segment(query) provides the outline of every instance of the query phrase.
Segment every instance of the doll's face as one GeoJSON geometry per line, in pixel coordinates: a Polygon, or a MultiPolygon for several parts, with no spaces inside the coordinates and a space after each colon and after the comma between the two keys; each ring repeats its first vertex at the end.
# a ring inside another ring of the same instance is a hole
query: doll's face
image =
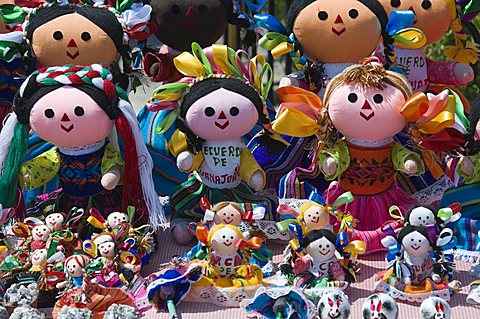
{"type": "Polygon", "coordinates": [[[49,67],[68,64],[81,65],[88,65],[96,63],[100,64],[108,68],[117,58],[118,52],[113,41],[104,31],[89,20],[81,15],[74,13],[61,16],[49,21],[36,29],[32,36],[31,46],[36,59],[41,65],[49,67]]]}
{"type": "Polygon", "coordinates": [[[105,139],[113,129],[114,123],[93,99],[85,93],[79,90],[69,86],[64,86],[49,93],[38,100],[33,107],[30,114],[30,124],[32,129],[41,138],[57,146],[64,147],[75,147],[88,145],[105,139]]]}
{"type": "Polygon", "coordinates": [[[327,238],[323,237],[322,237],[310,243],[305,249],[308,255],[309,255],[315,260],[324,260],[332,258],[335,254],[336,249],[334,244],[330,242],[327,238]]]}
{"type": "Polygon", "coordinates": [[[50,230],[52,232],[61,230],[63,227],[64,220],[64,216],[62,214],[58,213],[53,213],[49,215],[48,215],[45,220],[46,225],[50,230]]]}
{"type": "Polygon", "coordinates": [[[442,299],[438,297],[431,297],[422,302],[420,307],[421,319],[451,319],[451,309],[448,303],[442,299]]]}
{"type": "Polygon", "coordinates": [[[422,226],[424,227],[430,225],[435,224],[435,216],[433,212],[429,209],[424,207],[417,207],[412,210],[409,216],[409,223],[414,226],[422,226]]]}
{"type": "Polygon", "coordinates": [[[37,225],[39,226],[35,226],[32,230],[32,236],[33,240],[46,241],[47,241],[51,233],[49,228],[45,225],[37,225]]]}
{"type": "Polygon", "coordinates": [[[438,41],[448,30],[452,20],[452,18],[447,5],[447,1],[451,1],[454,2],[454,0],[379,0],[388,15],[395,10],[410,10],[414,12],[415,18],[413,27],[420,29],[425,33],[427,40],[427,45],[438,41]]]}
{"type": "Polygon", "coordinates": [[[115,228],[119,226],[128,221],[128,215],[124,213],[116,212],[109,214],[107,218],[108,225],[112,228],[115,228]]]}
{"type": "Polygon", "coordinates": [[[191,105],[186,114],[186,123],[193,133],[205,140],[216,141],[231,140],[238,139],[247,134],[256,124],[259,118],[257,110],[252,102],[248,99],[237,93],[221,88],[199,99],[191,105]]]}
{"type": "Polygon", "coordinates": [[[65,266],[69,275],[73,277],[80,277],[82,274],[82,269],[83,269],[79,263],[74,259],[72,259],[68,261],[65,266]]]}
{"type": "Polygon", "coordinates": [[[293,27],[293,31],[307,57],[312,60],[327,63],[356,62],[372,53],[380,40],[381,34],[381,26],[379,21],[372,11],[357,0],[344,0],[340,1],[322,0],[317,0],[312,3],[302,10],[297,16],[293,27]]]}
{"type": "Polygon", "coordinates": [[[475,142],[480,142],[480,121],[478,121],[476,125],[474,138],[475,142]]]}
{"type": "Polygon", "coordinates": [[[367,88],[355,83],[351,83],[337,87],[332,94],[328,104],[328,110],[333,126],[341,133],[348,138],[369,141],[381,141],[392,137],[403,129],[406,124],[406,121],[400,112],[401,107],[405,104],[405,99],[401,91],[389,84],[382,90],[374,88],[367,88]]]}
{"type": "Polygon", "coordinates": [[[329,225],[330,219],[329,213],[322,207],[318,206],[310,206],[304,213],[304,220],[305,226],[306,226],[311,230],[319,229],[323,229],[327,227],[329,225]]]}
{"type": "Polygon", "coordinates": [[[425,238],[422,234],[417,231],[413,231],[404,237],[402,241],[402,245],[407,253],[411,256],[417,257],[421,256],[425,256],[429,253],[430,245],[427,238],[425,238]]]}
{"type": "Polygon", "coordinates": [[[228,224],[235,225],[235,226],[240,224],[242,220],[242,215],[235,207],[231,205],[228,205],[223,208],[219,210],[215,213],[214,222],[216,224],[228,224]]]}
{"type": "Polygon", "coordinates": [[[115,245],[113,242],[109,241],[107,242],[105,242],[98,245],[97,248],[101,256],[109,259],[113,258],[115,255],[115,245]]]}
{"type": "Polygon", "coordinates": [[[153,9],[153,14],[152,18],[157,24],[159,28],[156,34],[159,40],[168,46],[180,51],[187,51],[191,50],[191,42],[197,42],[203,47],[209,46],[216,42],[225,32],[227,25],[227,14],[225,4],[220,0],[153,0],[150,4],[153,9]]]}
{"type": "Polygon", "coordinates": [[[32,265],[46,265],[47,263],[47,250],[45,249],[38,249],[31,253],[31,259],[32,265]]]}
{"type": "Polygon", "coordinates": [[[224,255],[233,254],[237,250],[236,243],[241,239],[239,235],[232,229],[228,227],[224,227],[216,231],[213,235],[211,239],[211,246],[213,250],[219,254],[224,255]]]}

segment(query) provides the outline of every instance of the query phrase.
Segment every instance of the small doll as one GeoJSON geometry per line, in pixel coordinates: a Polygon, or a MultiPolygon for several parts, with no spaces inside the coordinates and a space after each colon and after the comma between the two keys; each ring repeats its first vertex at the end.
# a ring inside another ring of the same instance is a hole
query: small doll
{"type": "Polygon", "coordinates": [[[397,260],[392,263],[393,267],[384,272],[380,272],[376,277],[377,284],[376,291],[394,292],[394,296],[404,299],[408,296],[412,296],[417,301],[421,301],[430,294],[449,298],[449,289],[446,275],[438,271],[440,268],[435,265],[440,259],[436,246],[442,241],[432,242],[426,228],[421,226],[408,225],[402,228],[398,236],[398,244],[401,249],[397,249],[397,260]],[[430,254],[434,253],[435,258],[430,254]]]}
{"type": "Polygon", "coordinates": [[[367,298],[363,304],[362,309],[363,319],[398,319],[399,309],[397,303],[392,297],[386,294],[381,293],[377,293],[372,295],[367,298]]]}
{"type": "Polygon", "coordinates": [[[101,319],[108,308],[114,303],[133,306],[133,301],[126,292],[116,288],[105,288],[98,285],[93,285],[88,281],[88,277],[86,273],[86,269],[91,261],[87,255],[81,254],[72,256],[64,260],[64,268],[69,281],[58,284],[58,288],[66,288],[56,303],[52,315],[56,319],[60,311],[65,306],[79,308],[89,308],[93,313],[93,319],[101,319]]]}
{"type": "Polygon", "coordinates": [[[43,185],[58,174],[62,190],[46,196],[53,196],[57,198],[54,205],[56,211],[70,211],[73,206],[88,211],[92,206],[107,214],[111,212],[126,208],[129,204],[144,207],[154,225],[160,225],[164,220],[163,211],[158,198],[153,190],[153,183],[151,175],[152,163],[144,144],[141,140],[133,109],[124,91],[112,83],[112,75],[98,64],[86,67],[74,66],[54,67],[34,72],[24,83],[15,100],[14,115],[10,116],[0,138],[8,142],[2,144],[0,159],[0,202],[4,207],[13,205],[15,200],[15,187],[18,179],[24,188],[29,189],[43,185]],[[28,126],[42,138],[54,144],[56,147],[27,162],[21,163],[26,149],[28,126]],[[125,153],[125,161],[120,156],[116,136],[113,132],[119,132],[124,142],[124,148],[133,151],[125,153]],[[124,169],[127,173],[120,173],[124,169]]]}
{"type": "Polygon", "coordinates": [[[389,15],[395,10],[411,10],[414,14],[414,22],[413,27],[419,29],[424,33],[425,39],[420,41],[421,47],[411,46],[411,41],[396,41],[394,50],[399,64],[407,67],[408,79],[414,92],[426,92],[431,86],[436,84],[464,86],[474,79],[474,73],[472,68],[469,64],[474,64],[478,58],[478,49],[473,45],[467,43],[467,35],[462,31],[463,13],[465,9],[459,6],[458,13],[455,0],[378,0],[389,15]],[[423,51],[423,48],[438,41],[446,34],[451,28],[455,36],[455,46],[447,46],[445,52],[447,59],[455,62],[443,62],[430,60],[423,51]]]}
{"type": "Polygon", "coordinates": [[[54,232],[62,230],[64,225],[65,220],[65,216],[61,213],[56,213],[55,212],[48,214],[45,218],[45,223],[48,228],[49,228],[50,232],[54,232]]]}
{"type": "Polygon", "coordinates": [[[424,164],[419,155],[394,142],[393,137],[406,126],[407,121],[400,111],[405,104],[410,103],[411,89],[405,78],[397,73],[386,70],[376,63],[351,66],[331,81],[326,92],[324,104],[312,93],[293,87],[285,87],[278,90],[281,100],[285,101],[273,126],[277,132],[287,134],[301,136],[317,132],[319,145],[316,157],[320,168],[327,180],[335,180],[323,194],[329,207],[344,191],[350,191],[355,199],[351,203],[337,207],[340,211],[349,212],[358,222],[354,237],[366,242],[368,251],[383,249],[380,241],[384,234],[379,230],[383,224],[390,219],[388,213],[390,206],[397,205],[405,210],[417,202],[399,187],[395,179],[397,170],[409,174],[421,174],[424,170],[424,164]],[[296,122],[303,123],[305,128],[301,133],[290,121],[297,117],[296,122]],[[344,138],[337,140],[333,137],[338,133],[342,134],[344,138]],[[301,102],[306,100],[310,102],[309,106],[301,102]],[[369,209],[368,215],[365,208],[369,209]]]}
{"type": "MultiPolygon", "coordinates": [[[[88,221],[91,225],[99,229],[102,229],[111,233],[115,235],[117,241],[120,241],[120,239],[125,239],[131,227],[133,216],[129,216],[128,214],[120,212],[111,212],[106,218],[96,209],[92,208],[89,212],[89,216],[88,221]]],[[[128,206],[129,212],[131,207],[128,206]]]]}
{"type": "Polygon", "coordinates": [[[47,243],[50,239],[51,231],[40,219],[30,217],[25,219],[25,223],[17,222],[12,229],[13,233],[17,236],[21,238],[25,238],[24,244],[25,244],[28,251],[32,252],[38,249],[42,249],[46,247],[47,243]]]}
{"type": "MultiPolygon", "coordinates": [[[[176,241],[183,245],[187,244],[193,239],[188,230],[188,224],[193,221],[199,221],[203,216],[203,210],[199,207],[200,197],[206,197],[210,202],[231,201],[255,204],[264,204],[269,212],[275,212],[277,198],[269,195],[256,193],[263,189],[265,184],[265,176],[241,138],[254,127],[259,119],[267,130],[264,136],[265,143],[282,144],[282,140],[271,131],[269,118],[266,114],[265,97],[270,88],[270,84],[263,84],[263,76],[267,76],[271,67],[258,57],[250,62],[250,71],[236,58],[233,50],[223,45],[214,45],[209,59],[196,43],[192,44],[193,54],[186,52],[174,59],[175,65],[186,77],[179,82],[159,86],[150,102],[152,110],[165,109],[175,110],[178,136],[169,146],[177,156],[177,166],[181,171],[193,172],[189,179],[174,190],[169,198],[172,211],[171,225],[176,241]],[[254,61],[261,61],[262,72],[253,74],[253,68],[261,67],[254,61]],[[228,63],[221,62],[224,56],[228,58],[228,63]],[[188,66],[195,65],[195,70],[188,66]]],[[[265,218],[271,220],[276,218],[271,213],[265,218]]]]}
{"type": "Polygon", "coordinates": [[[421,303],[420,308],[420,313],[421,319],[450,319],[452,318],[450,305],[442,298],[435,297],[431,297],[426,299],[421,303]]]}
{"type": "Polygon", "coordinates": [[[318,314],[320,318],[331,319],[349,319],[351,312],[351,308],[348,296],[341,290],[337,289],[323,293],[319,300],[318,305],[318,314]]]}
{"type": "MultiPolygon", "coordinates": [[[[324,229],[309,231],[304,237],[299,239],[300,247],[290,243],[290,247],[294,250],[292,256],[287,258],[280,267],[282,274],[287,276],[292,283],[297,287],[318,288],[336,287],[344,289],[352,282],[356,281],[356,276],[353,261],[357,254],[362,254],[364,249],[365,244],[357,242],[347,243],[342,247],[337,247],[337,238],[332,231],[324,229]],[[352,259],[346,258],[341,263],[337,255],[337,251],[341,254],[348,251],[352,253],[352,259]]],[[[297,229],[298,233],[302,231],[297,229]]]]}
{"type": "Polygon", "coordinates": [[[222,224],[216,225],[207,234],[205,229],[197,229],[196,235],[200,242],[207,246],[209,250],[206,263],[206,274],[194,285],[199,286],[232,287],[237,287],[250,286],[262,284],[263,280],[263,276],[262,272],[258,266],[247,263],[248,259],[248,248],[261,248],[261,239],[257,237],[253,237],[246,241],[242,233],[236,226],[222,224]]]}

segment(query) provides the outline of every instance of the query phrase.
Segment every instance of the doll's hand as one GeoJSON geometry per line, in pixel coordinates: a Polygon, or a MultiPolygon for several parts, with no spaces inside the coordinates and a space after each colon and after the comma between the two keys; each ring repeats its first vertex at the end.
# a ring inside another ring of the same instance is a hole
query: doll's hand
{"type": "Polygon", "coordinates": [[[411,278],[409,277],[405,277],[404,282],[405,285],[410,285],[411,283],[411,278]]]}
{"type": "Polygon", "coordinates": [[[334,175],[337,170],[338,165],[337,164],[336,160],[330,157],[326,157],[328,158],[325,158],[322,164],[322,171],[323,171],[325,175],[330,176],[334,175]]]}
{"type": "Polygon", "coordinates": [[[193,154],[187,151],[183,151],[185,152],[181,152],[177,157],[177,167],[182,171],[189,171],[192,169],[194,157],[193,154]]]}
{"type": "Polygon", "coordinates": [[[263,175],[259,172],[258,171],[254,173],[251,178],[249,184],[255,191],[259,191],[262,190],[264,184],[264,180],[263,175]]]}
{"type": "Polygon", "coordinates": [[[406,173],[407,174],[412,175],[410,174],[414,174],[418,172],[418,165],[414,159],[408,158],[407,159],[404,164],[404,169],[406,173]]]}
{"type": "Polygon", "coordinates": [[[441,281],[441,276],[438,274],[434,273],[432,276],[432,280],[436,283],[440,283],[441,281]]]}
{"type": "Polygon", "coordinates": [[[67,283],[67,281],[62,281],[64,282],[61,282],[57,284],[56,283],[56,288],[58,289],[62,289],[66,287],[67,283]]]}
{"type": "Polygon", "coordinates": [[[461,170],[467,175],[471,176],[473,173],[474,165],[470,158],[466,157],[465,156],[461,162],[461,170]]]}
{"type": "Polygon", "coordinates": [[[118,184],[120,180],[121,176],[121,175],[119,167],[115,166],[102,176],[101,181],[101,185],[107,190],[113,190],[118,184]]]}
{"type": "Polygon", "coordinates": [[[455,75],[457,80],[461,83],[465,85],[470,82],[474,79],[474,72],[471,66],[467,64],[461,63],[456,63],[454,69],[455,75]]]}

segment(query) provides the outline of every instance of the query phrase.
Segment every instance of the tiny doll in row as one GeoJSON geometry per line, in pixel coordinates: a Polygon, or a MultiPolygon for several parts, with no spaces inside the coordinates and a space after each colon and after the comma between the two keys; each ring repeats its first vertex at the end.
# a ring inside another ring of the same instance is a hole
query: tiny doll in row
{"type": "MultiPolygon", "coordinates": [[[[210,53],[206,54],[195,42],[192,46],[193,54],[185,52],[174,59],[175,66],[186,77],[175,83],[166,84],[157,88],[150,102],[150,109],[155,110],[167,109],[175,110],[177,131],[169,146],[177,158],[177,166],[182,171],[193,173],[188,180],[176,188],[170,196],[172,211],[171,225],[175,239],[181,244],[188,244],[193,237],[188,230],[189,222],[202,220],[203,212],[199,206],[200,198],[205,196],[210,202],[231,201],[255,204],[264,204],[270,213],[266,219],[274,219],[273,213],[277,203],[277,197],[269,194],[257,193],[263,189],[265,184],[265,176],[241,138],[254,127],[259,119],[267,130],[264,136],[264,142],[281,144],[282,140],[273,134],[267,113],[265,99],[270,89],[271,68],[260,56],[248,61],[248,67],[240,61],[239,54],[224,45],[214,45],[210,53]]],[[[163,124],[171,126],[172,122],[163,124]]]]}

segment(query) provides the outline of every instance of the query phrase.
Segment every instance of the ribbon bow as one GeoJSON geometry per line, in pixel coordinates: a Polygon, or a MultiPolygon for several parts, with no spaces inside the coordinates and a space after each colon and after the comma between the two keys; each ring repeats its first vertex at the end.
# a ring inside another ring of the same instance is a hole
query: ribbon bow
{"type": "Polygon", "coordinates": [[[416,28],[410,28],[414,23],[415,15],[412,11],[408,10],[396,10],[391,13],[386,27],[386,31],[394,40],[393,45],[403,48],[416,49],[421,48],[426,45],[427,40],[425,35],[420,29],[416,28]]]}
{"type": "Polygon", "coordinates": [[[247,250],[248,249],[260,249],[262,246],[262,239],[258,237],[253,237],[248,240],[249,241],[241,240],[237,241],[237,243],[235,244],[237,248],[243,251],[247,250]]]}
{"type": "Polygon", "coordinates": [[[248,222],[253,223],[257,220],[260,220],[264,218],[266,214],[268,208],[264,204],[260,204],[252,210],[247,210],[243,216],[242,215],[242,220],[248,222]]]}

